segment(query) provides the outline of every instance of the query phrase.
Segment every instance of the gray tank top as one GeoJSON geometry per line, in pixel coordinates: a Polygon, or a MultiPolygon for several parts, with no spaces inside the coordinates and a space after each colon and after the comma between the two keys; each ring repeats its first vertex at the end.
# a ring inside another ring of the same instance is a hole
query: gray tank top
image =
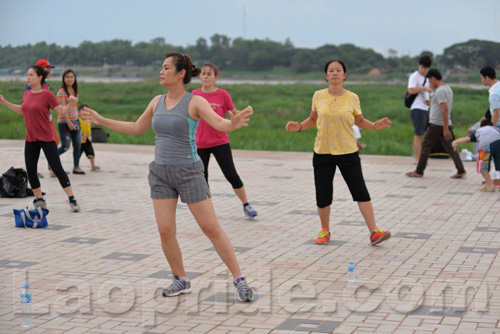
{"type": "Polygon", "coordinates": [[[161,97],[154,111],[152,122],[152,127],[156,134],[155,156],[154,161],[158,164],[167,165],[165,164],[178,165],[192,163],[199,161],[200,159],[197,153],[197,148],[195,142],[197,126],[199,122],[191,119],[188,113],[188,105],[194,95],[188,92],[174,108],[167,110],[165,106],[165,101],[166,93],[161,97]]]}

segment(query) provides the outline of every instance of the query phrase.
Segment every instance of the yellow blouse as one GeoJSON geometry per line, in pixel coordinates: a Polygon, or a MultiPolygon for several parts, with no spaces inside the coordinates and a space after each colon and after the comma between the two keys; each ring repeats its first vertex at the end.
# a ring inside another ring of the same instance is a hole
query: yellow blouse
{"type": "Polygon", "coordinates": [[[354,93],[348,91],[343,95],[339,97],[334,97],[329,94],[328,89],[324,89],[315,92],[312,103],[312,111],[317,112],[318,116],[316,124],[318,130],[315,142],[314,152],[318,154],[323,154],[340,155],[353,153],[357,151],[356,139],[353,132],[354,116],[362,114],[358,96],[354,93]]]}

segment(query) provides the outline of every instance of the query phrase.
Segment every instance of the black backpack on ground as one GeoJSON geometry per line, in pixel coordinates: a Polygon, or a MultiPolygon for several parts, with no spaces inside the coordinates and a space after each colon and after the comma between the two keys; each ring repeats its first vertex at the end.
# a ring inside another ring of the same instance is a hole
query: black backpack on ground
{"type": "Polygon", "coordinates": [[[28,180],[26,171],[24,169],[12,167],[0,176],[0,197],[5,198],[24,198],[29,196],[33,196],[32,190],[28,188],[27,184],[27,180],[28,180]]]}

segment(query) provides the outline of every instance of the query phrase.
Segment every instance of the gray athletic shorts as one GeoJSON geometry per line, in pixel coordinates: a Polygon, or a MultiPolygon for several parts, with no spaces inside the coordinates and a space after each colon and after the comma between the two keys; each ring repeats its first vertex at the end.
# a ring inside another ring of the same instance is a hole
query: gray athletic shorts
{"type": "Polygon", "coordinates": [[[149,166],[149,173],[148,177],[150,188],[151,199],[171,199],[180,197],[183,203],[194,203],[199,202],[211,197],[209,188],[204,175],[204,167],[201,161],[190,164],[174,165],[164,165],[158,164],[153,161],[149,166]]]}
{"type": "Polygon", "coordinates": [[[414,128],[414,134],[417,136],[422,136],[424,135],[428,125],[429,121],[429,111],[420,109],[411,109],[410,113],[414,128]]]}

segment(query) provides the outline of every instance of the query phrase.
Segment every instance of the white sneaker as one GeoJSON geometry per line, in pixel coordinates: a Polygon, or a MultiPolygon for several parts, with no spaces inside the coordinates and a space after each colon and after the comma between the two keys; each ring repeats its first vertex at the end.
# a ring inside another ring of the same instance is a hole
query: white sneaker
{"type": "Polygon", "coordinates": [[[29,204],[27,207],[28,210],[32,210],[36,209],[40,207],[40,208],[47,209],[47,207],[45,199],[37,200],[36,199],[29,203],[29,204]]]}
{"type": "Polygon", "coordinates": [[[70,201],[69,204],[72,211],[73,212],[79,212],[80,210],[80,208],[76,201],[76,200],[73,202],[70,201]]]}

